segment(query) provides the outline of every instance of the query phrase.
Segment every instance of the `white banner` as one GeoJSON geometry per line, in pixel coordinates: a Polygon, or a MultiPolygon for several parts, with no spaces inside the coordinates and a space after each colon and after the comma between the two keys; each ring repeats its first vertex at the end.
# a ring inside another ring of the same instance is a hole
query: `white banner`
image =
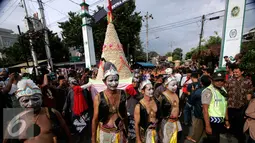
{"type": "Polygon", "coordinates": [[[242,37],[245,11],[246,0],[226,0],[226,6],[225,17],[222,40],[221,48],[220,67],[225,67],[226,65],[226,63],[224,59],[224,56],[228,56],[233,62],[235,55],[239,53],[241,48],[242,37]]]}

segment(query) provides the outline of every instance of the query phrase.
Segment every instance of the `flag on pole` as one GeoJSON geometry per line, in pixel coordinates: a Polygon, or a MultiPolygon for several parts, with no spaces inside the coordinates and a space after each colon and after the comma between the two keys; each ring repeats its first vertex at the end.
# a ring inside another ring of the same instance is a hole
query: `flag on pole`
{"type": "Polygon", "coordinates": [[[107,14],[107,19],[108,23],[111,23],[113,19],[112,12],[112,5],[111,0],[105,0],[105,5],[104,9],[106,10],[107,14]]]}

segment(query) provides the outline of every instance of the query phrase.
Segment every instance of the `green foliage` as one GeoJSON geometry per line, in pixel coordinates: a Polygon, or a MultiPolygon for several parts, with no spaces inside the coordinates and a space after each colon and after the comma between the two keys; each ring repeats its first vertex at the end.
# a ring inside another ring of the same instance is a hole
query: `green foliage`
{"type": "Polygon", "coordinates": [[[202,62],[206,63],[211,62],[216,63],[219,59],[220,51],[219,49],[215,49],[213,46],[222,44],[221,43],[221,39],[222,40],[220,36],[219,36],[217,32],[215,32],[215,36],[210,36],[208,40],[205,40],[203,39],[201,47],[192,48],[191,51],[186,53],[185,59],[188,60],[186,59],[200,60],[200,62],[202,62]]]}
{"type": "MultiPolygon", "coordinates": [[[[8,48],[4,48],[1,52],[5,55],[5,57],[2,61],[6,66],[8,65],[12,65],[28,61],[32,61],[32,56],[31,56],[29,40],[27,35],[23,33],[23,35],[18,37],[18,38],[20,42],[17,42],[12,46],[8,48]],[[21,46],[21,38],[23,43],[21,46]]],[[[56,33],[52,33],[51,31],[48,31],[50,45],[51,55],[53,59],[54,62],[63,62],[68,60],[69,51],[68,50],[62,43],[60,38],[58,37],[56,33]]],[[[45,44],[44,37],[43,33],[38,33],[33,35],[32,39],[33,41],[33,45],[34,49],[37,54],[37,56],[38,60],[42,60],[47,59],[46,53],[45,50],[45,44]]]]}
{"type": "Polygon", "coordinates": [[[154,57],[160,56],[159,55],[157,52],[153,51],[149,52],[148,55],[149,59],[152,59],[154,57]]]}
{"type": "MultiPolygon", "coordinates": [[[[140,16],[140,13],[134,11],[136,7],[134,1],[129,1],[122,6],[118,8],[113,11],[113,22],[119,38],[123,46],[123,49],[127,58],[130,59],[131,55],[135,61],[143,61],[146,57],[142,57],[146,54],[142,50],[140,38],[139,34],[141,29],[142,23],[142,16],[140,16]]],[[[65,45],[69,47],[77,47],[75,48],[83,47],[82,30],[82,20],[81,16],[73,12],[69,12],[68,14],[70,18],[65,22],[61,22],[59,26],[62,30],[63,39],[65,45]]],[[[92,19],[91,24],[93,30],[93,34],[95,50],[96,58],[99,59],[101,58],[102,47],[104,43],[106,29],[107,27],[107,19],[106,17],[95,23],[92,19]]],[[[98,11],[103,8],[98,6],[97,6],[98,11]]]]}
{"type": "Polygon", "coordinates": [[[221,36],[220,38],[217,34],[216,36],[210,36],[208,40],[207,40],[203,46],[207,47],[208,49],[211,45],[220,44],[221,44],[222,38],[221,40],[221,36]]]}
{"type": "Polygon", "coordinates": [[[185,60],[192,59],[193,54],[194,54],[198,52],[198,49],[196,48],[192,48],[190,52],[187,52],[185,56],[185,60]]]}
{"type": "Polygon", "coordinates": [[[183,50],[181,48],[178,48],[174,49],[172,56],[173,54],[173,61],[178,60],[182,61],[182,59],[183,53],[182,55],[183,50]]]}
{"type": "Polygon", "coordinates": [[[64,44],[68,47],[74,47],[78,48],[83,47],[83,42],[82,29],[81,24],[82,26],[82,19],[80,15],[75,13],[76,12],[70,12],[68,13],[69,17],[68,21],[63,22],[59,22],[59,28],[63,29],[62,30],[62,35],[64,44]]]}
{"type": "Polygon", "coordinates": [[[170,57],[172,56],[172,52],[167,52],[165,55],[165,56],[170,57]]]}
{"type": "Polygon", "coordinates": [[[252,41],[244,43],[243,44],[242,48],[241,53],[243,56],[241,59],[241,61],[240,66],[246,71],[250,73],[254,73],[255,69],[255,41],[252,41]]]}
{"type": "MultiPolygon", "coordinates": [[[[118,8],[113,11],[113,23],[117,32],[119,39],[123,46],[125,54],[129,59],[129,55],[133,55],[131,56],[136,58],[133,59],[136,61],[144,60],[144,57],[141,56],[146,54],[142,50],[140,38],[139,34],[142,26],[142,16],[140,16],[140,13],[136,12],[135,11],[136,6],[134,1],[129,1],[122,6],[118,8]]],[[[103,46],[107,24],[107,20],[106,18],[101,20],[97,23],[92,24],[93,26],[93,31],[95,43],[95,49],[100,49],[96,51],[98,52],[101,58],[101,47],[103,46]]]]}

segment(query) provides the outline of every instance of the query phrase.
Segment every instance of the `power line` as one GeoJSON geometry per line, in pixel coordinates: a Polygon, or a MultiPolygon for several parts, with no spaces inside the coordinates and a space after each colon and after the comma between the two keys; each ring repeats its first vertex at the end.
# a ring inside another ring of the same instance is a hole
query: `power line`
{"type": "Polygon", "coordinates": [[[189,25],[199,22],[200,21],[193,21],[195,22],[191,22],[184,24],[174,26],[163,28],[150,31],[150,33],[155,33],[164,31],[177,28],[189,25]]]}
{"type": "Polygon", "coordinates": [[[72,0],[68,0],[71,2],[75,4],[80,6],[80,4],[72,0]]]}
{"type": "Polygon", "coordinates": [[[99,0],[95,2],[89,5],[91,6],[91,7],[99,3],[105,1],[103,0],[99,0]]]}
{"type": "Polygon", "coordinates": [[[58,12],[62,14],[63,15],[68,16],[68,15],[60,11],[59,10],[52,7],[45,3],[44,2],[45,5],[58,12]]]}
{"type": "Polygon", "coordinates": [[[6,13],[7,11],[11,9],[18,0],[16,0],[5,12],[3,11],[2,13],[6,13]]]}
{"type": "MultiPolygon", "coordinates": [[[[187,24],[188,26],[190,22],[192,23],[194,23],[190,21],[193,20],[194,20],[198,18],[201,18],[201,16],[196,16],[198,17],[195,17],[188,19],[180,21],[175,22],[162,25],[153,27],[149,29],[151,33],[152,32],[163,30],[163,31],[168,29],[172,29],[172,27],[175,28],[175,25],[180,24],[185,26],[187,24]]],[[[205,16],[207,16],[222,12],[226,11],[224,10],[218,10],[220,11],[216,11],[211,13],[206,14],[205,16]]],[[[246,11],[249,11],[255,9],[255,8],[250,8],[252,9],[246,9],[246,11]]],[[[142,32],[140,33],[144,33],[146,30],[144,29],[140,31],[142,32]]],[[[219,18],[224,16],[225,15],[221,15],[220,17],[219,15],[219,18]]]]}
{"type": "MultiPolygon", "coordinates": [[[[58,21],[60,21],[68,18],[69,16],[66,15],[66,16],[59,19],[47,25],[49,26],[49,27],[58,23],[58,21]]],[[[92,6],[93,6],[105,0],[99,0],[91,4],[89,5],[92,6]]],[[[80,10],[79,10],[74,13],[78,13],[82,11],[80,10]]]]}
{"type": "Polygon", "coordinates": [[[49,3],[54,1],[56,0],[49,0],[45,2],[42,3],[49,3]]]}
{"type": "MultiPolygon", "coordinates": [[[[182,25],[183,24],[187,24],[191,22],[194,22],[201,21],[199,20],[196,18],[197,19],[189,20],[185,20],[177,22],[167,24],[163,25],[150,28],[149,30],[156,30],[164,28],[172,27],[173,26],[177,26],[181,24],[182,25]],[[195,20],[197,21],[194,21],[195,20]]],[[[142,30],[142,32],[145,32],[145,30],[142,30]]],[[[202,17],[197,17],[200,18],[202,17]]]]}
{"type": "Polygon", "coordinates": [[[17,4],[16,6],[11,12],[0,24],[0,25],[6,21],[8,19],[18,6],[17,4]]]}
{"type": "MultiPolygon", "coordinates": [[[[12,1],[10,0],[9,0],[5,5],[5,6],[2,7],[8,6],[7,5],[12,1]]],[[[2,13],[4,13],[4,9],[5,8],[2,9],[3,11],[2,13]]]]}
{"type": "MultiPolygon", "coordinates": [[[[191,18],[179,21],[175,22],[162,25],[153,27],[148,30],[151,30],[159,28],[167,27],[173,25],[180,24],[181,23],[190,22],[190,20],[195,20],[199,18],[201,18],[201,16],[196,17],[192,18],[191,18]]],[[[146,30],[141,30],[144,31],[146,30]]]]}

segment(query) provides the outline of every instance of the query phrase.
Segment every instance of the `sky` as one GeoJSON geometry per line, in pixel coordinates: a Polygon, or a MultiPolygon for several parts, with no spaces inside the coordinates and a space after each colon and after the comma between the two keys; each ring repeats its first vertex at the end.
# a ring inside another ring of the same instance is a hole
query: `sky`
{"type": "MultiPolygon", "coordinates": [[[[136,11],[141,13],[142,17],[148,12],[153,15],[153,19],[149,19],[149,42],[148,51],[155,51],[161,55],[164,55],[178,47],[183,49],[184,53],[188,52],[194,47],[198,47],[200,29],[201,29],[201,15],[211,13],[225,9],[225,0],[136,0],[136,11]],[[167,24],[172,24],[166,28],[163,28],[159,30],[154,28],[167,24]],[[185,20],[187,21],[173,25],[172,23],[177,22],[185,20]]],[[[60,34],[61,30],[58,26],[57,22],[61,22],[68,19],[67,13],[70,11],[76,12],[81,10],[78,4],[82,2],[82,0],[41,0],[44,2],[45,14],[48,28],[60,34]]],[[[20,0],[6,0],[0,4],[0,28],[4,28],[11,29],[17,33],[17,25],[20,25],[22,32],[27,31],[24,22],[24,9],[20,5],[20,0]]],[[[208,19],[211,17],[222,16],[220,19],[210,21],[210,20],[205,21],[203,38],[207,40],[209,36],[214,36],[216,31],[222,37],[223,19],[224,12],[219,12],[205,17],[208,19]]],[[[247,3],[252,3],[246,6],[246,9],[252,9],[246,12],[244,24],[244,33],[248,32],[250,29],[255,27],[255,18],[253,18],[255,13],[255,0],[247,0],[247,3]]],[[[26,0],[29,16],[38,11],[38,7],[37,0],[26,0]]],[[[95,9],[97,5],[103,5],[105,0],[86,0],[87,3],[91,5],[91,11],[95,9]]],[[[146,37],[145,24],[143,21],[143,28],[142,26],[140,37],[143,43],[142,47],[145,47],[146,37]]]]}

